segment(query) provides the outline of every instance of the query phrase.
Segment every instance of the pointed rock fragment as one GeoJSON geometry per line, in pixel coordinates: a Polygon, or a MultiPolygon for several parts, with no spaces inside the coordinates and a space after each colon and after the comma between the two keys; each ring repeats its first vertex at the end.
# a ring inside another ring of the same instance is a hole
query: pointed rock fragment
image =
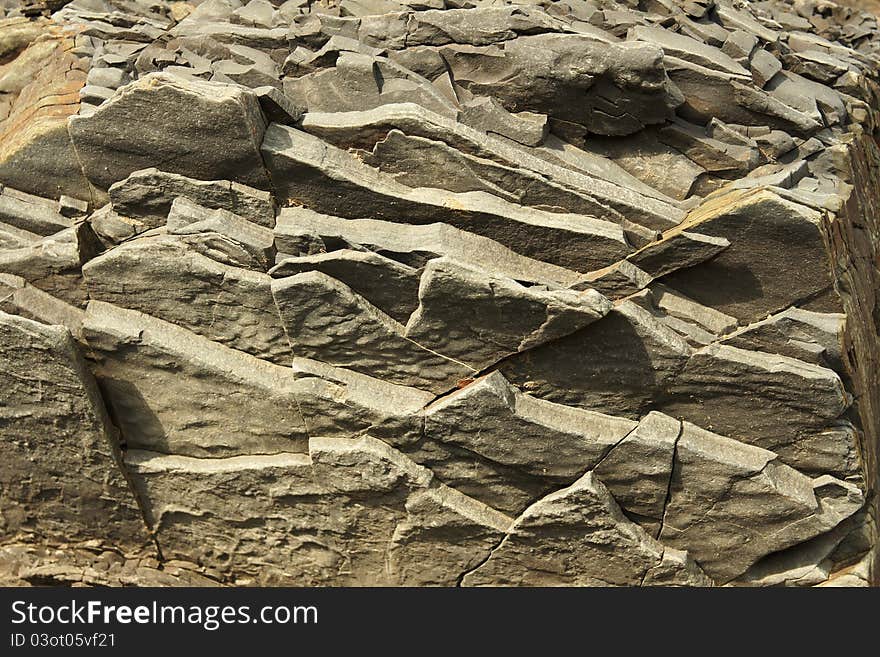
{"type": "Polygon", "coordinates": [[[762,557],[807,540],[831,529],[861,508],[865,498],[856,486],[830,477],[823,477],[813,480],[781,462],[772,452],[706,431],[684,421],[681,437],[678,442],[670,494],[659,539],[665,544],[687,550],[706,572],[720,582],[726,582],[741,574],[762,557]]]}
{"type": "Polygon", "coordinates": [[[513,519],[451,488],[442,485],[414,493],[406,502],[407,518],[395,528],[389,555],[389,568],[394,573],[397,584],[409,586],[457,586],[460,575],[470,570],[487,558],[512,523],[513,519]]]}
{"type": "Polygon", "coordinates": [[[596,476],[604,483],[624,512],[653,536],[659,531],[662,520],[672,473],[675,447],[681,430],[681,422],[675,419],[657,412],[651,412],[639,422],[638,426],[613,447],[594,469],[596,476]]]}
{"type": "Polygon", "coordinates": [[[638,418],[651,406],[664,397],[669,387],[687,363],[692,350],[681,336],[660,322],[649,312],[630,301],[622,301],[603,318],[570,335],[511,357],[501,364],[500,369],[511,382],[526,392],[547,400],[610,414],[638,418]]]}
{"type": "Polygon", "coordinates": [[[406,330],[406,336],[437,352],[466,364],[479,371],[513,353],[527,350],[570,334],[603,317],[611,308],[611,302],[595,291],[547,290],[526,287],[512,280],[493,275],[446,258],[431,260],[423,272],[419,291],[419,307],[409,319],[406,330]]]}
{"type": "Polygon", "coordinates": [[[713,344],[695,352],[675,383],[671,400],[662,406],[665,412],[689,419],[722,434],[777,452],[782,461],[793,467],[815,473],[818,469],[809,450],[804,450],[800,442],[822,431],[845,411],[851,400],[839,376],[831,370],[788,357],[713,344]]]}
{"type": "Polygon", "coordinates": [[[636,426],[633,421],[552,403],[525,395],[509,384],[500,373],[495,372],[427,407],[425,417],[426,438],[460,446],[484,458],[518,469],[535,477],[570,481],[596,464],[636,426]]]}
{"type": "Polygon", "coordinates": [[[417,269],[373,252],[350,249],[338,249],[330,252],[282,259],[268,273],[274,278],[282,278],[310,271],[319,271],[347,285],[355,292],[400,323],[405,324],[418,306],[419,273],[417,269]]]}
{"type": "Polygon", "coordinates": [[[650,572],[661,565],[677,572],[686,583],[708,583],[704,576],[700,577],[697,569],[683,560],[677,564],[668,559],[664,562],[664,547],[625,517],[604,485],[590,472],[568,487],[550,494],[531,506],[517,518],[507,535],[485,563],[464,577],[464,586],[496,585],[522,586],[640,586],[650,572]]]}
{"type": "MultiPolygon", "coordinates": [[[[82,270],[90,298],[146,313],[186,328],[227,346],[279,364],[289,365],[291,353],[271,291],[271,279],[268,274],[231,265],[210,257],[185,242],[186,236],[164,235],[141,236],[127,242],[90,261],[82,270]]],[[[229,255],[229,248],[224,248],[220,255],[225,260],[229,255]]],[[[220,239],[219,244],[225,247],[235,247],[220,239]]]]}
{"type": "Polygon", "coordinates": [[[212,210],[194,203],[183,197],[179,197],[172,203],[166,223],[168,234],[189,236],[186,242],[201,252],[215,254],[213,259],[232,265],[266,272],[274,263],[275,256],[274,235],[270,229],[253,223],[224,209],[212,210]],[[214,233],[221,239],[213,238],[214,233]]]}

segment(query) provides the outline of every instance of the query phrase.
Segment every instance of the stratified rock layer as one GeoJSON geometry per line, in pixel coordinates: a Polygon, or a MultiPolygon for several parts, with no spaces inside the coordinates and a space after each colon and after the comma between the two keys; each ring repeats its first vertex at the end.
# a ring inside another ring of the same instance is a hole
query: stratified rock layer
{"type": "Polygon", "coordinates": [[[880,147],[880,29],[876,18],[828,2],[693,0],[555,2],[350,0],[165,2],[72,0],[37,11],[0,2],[0,584],[106,585],[673,586],[863,586],[876,584],[880,367],[880,147]]]}

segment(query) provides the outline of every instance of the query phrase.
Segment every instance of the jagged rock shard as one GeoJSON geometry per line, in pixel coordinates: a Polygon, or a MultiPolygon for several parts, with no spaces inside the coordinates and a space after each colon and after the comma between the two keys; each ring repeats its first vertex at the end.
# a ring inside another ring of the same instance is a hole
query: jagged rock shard
{"type": "Polygon", "coordinates": [[[274,278],[282,278],[310,271],[319,271],[347,285],[355,292],[397,321],[405,324],[418,306],[419,273],[417,269],[370,251],[359,251],[351,249],[338,249],[331,252],[282,259],[268,273],[274,278]]]}
{"type": "Polygon", "coordinates": [[[221,457],[233,455],[307,451],[305,426],[294,396],[296,377],[291,369],[271,364],[215,343],[164,321],[98,301],[91,301],[83,325],[83,334],[96,361],[94,371],[104,390],[127,444],[132,448],[199,457],[221,457]],[[232,404],[238,410],[232,417],[228,411],[232,404]]]}
{"type": "Polygon", "coordinates": [[[741,329],[726,337],[721,343],[735,347],[773,353],[794,358],[832,369],[839,373],[845,371],[841,355],[845,315],[837,313],[817,313],[793,307],[741,329]]]}
{"type": "Polygon", "coordinates": [[[190,201],[182,196],[173,201],[168,215],[166,224],[169,234],[192,236],[188,243],[192,245],[197,239],[200,251],[221,251],[213,245],[231,242],[241,253],[234,257],[227,256],[219,261],[260,271],[267,271],[274,263],[275,257],[274,234],[270,229],[255,224],[237,215],[223,209],[211,210],[190,201]],[[210,238],[215,233],[220,236],[219,240],[210,238]]]}
{"type": "Polygon", "coordinates": [[[508,383],[500,373],[496,372],[478,380],[430,405],[425,409],[424,430],[426,444],[408,453],[419,463],[430,462],[433,470],[444,479],[470,495],[496,508],[513,513],[522,511],[524,497],[531,491],[545,491],[570,482],[602,460],[609,450],[636,426],[632,421],[552,403],[525,395],[508,383]],[[474,478],[470,482],[465,475],[476,460],[495,473],[489,478],[474,478]]]}
{"type": "Polygon", "coordinates": [[[272,291],[294,354],[323,361],[335,366],[344,367],[393,383],[424,389],[438,394],[452,389],[458,382],[474,373],[472,368],[436,353],[407,338],[404,327],[342,283],[317,270],[272,281],[272,291]]]}
{"type": "Polygon", "coordinates": [[[632,295],[647,287],[653,280],[652,276],[634,265],[628,260],[622,260],[607,267],[585,274],[571,286],[574,290],[593,289],[612,299],[617,299],[632,295]]]}
{"type": "Polygon", "coordinates": [[[656,399],[662,398],[680,370],[684,368],[692,351],[684,339],[661,323],[647,311],[630,301],[624,301],[612,309],[604,318],[570,335],[514,356],[501,364],[500,369],[511,382],[537,397],[600,412],[636,418],[656,399]]]}
{"type": "Polygon", "coordinates": [[[107,415],[97,386],[67,329],[60,326],[47,326],[28,319],[0,312],[0,387],[4,391],[0,408],[0,503],[4,512],[0,538],[5,544],[19,538],[50,544],[95,541],[137,551],[147,544],[147,534],[139,507],[122,468],[117,433],[107,415]]]}
{"type": "Polygon", "coordinates": [[[86,220],[97,238],[105,248],[110,248],[146,231],[149,229],[148,225],[136,218],[125,217],[113,211],[112,206],[108,203],[88,216],[86,220]]]}
{"type": "MultiPolygon", "coordinates": [[[[609,492],[593,473],[589,472],[568,487],[548,495],[531,506],[517,519],[499,546],[493,551],[487,561],[464,577],[463,584],[467,586],[496,585],[558,586],[563,585],[590,586],[640,586],[652,570],[672,565],[664,561],[664,547],[625,517],[609,492]]],[[[704,585],[710,581],[691,565],[680,564],[677,574],[683,584],[704,585]]]]}
{"type": "Polygon", "coordinates": [[[480,371],[511,354],[526,350],[568,335],[603,317],[611,308],[611,302],[595,291],[551,290],[524,287],[515,281],[491,275],[475,267],[470,267],[446,258],[431,260],[425,268],[419,289],[419,307],[407,322],[406,336],[432,350],[464,363],[480,371]]]}
{"type": "Polygon", "coordinates": [[[761,557],[814,537],[831,529],[861,508],[864,501],[863,495],[856,486],[828,477],[821,477],[814,480],[779,462],[775,454],[704,430],[685,421],[676,449],[673,475],[659,539],[665,544],[686,548],[707,574],[722,583],[740,575],[761,557]]]}
{"type": "Polygon", "coordinates": [[[430,392],[393,384],[350,370],[331,366],[318,361],[296,357],[293,362],[295,396],[309,435],[345,438],[367,433],[401,449],[420,442],[424,433],[423,408],[435,398],[430,392]]]}
{"type": "Polygon", "coordinates": [[[727,239],[696,234],[682,231],[675,233],[656,242],[647,245],[638,251],[627,256],[628,260],[654,278],[659,278],[674,271],[696,265],[711,259],[731,244],[727,239]]]}
{"type": "Polygon", "coordinates": [[[653,536],[657,536],[662,521],[672,473],[674,452],[681,430],[681,422],[658,412],[651,412],[639,422],[637,427],[626,435],[620,442],[616,443],[595,467],[595,474],[606,486],[625,513],[653,536]]]}
{"type": "Polygon", "coordinates": [[[170,173],[211,180],[226,179],[267,190],[269,182],[258,150],[266,127],[255,95],[240,87],[189,79],[167,73],[148,74],[125,87],[91,115],[72,117],[69,123],[72,140],[89,181],[102,191],[136,171],[153,166],[160,166],[170,173]]]}
{"type": "Polygon", "coordinates": [[[389,554],[389,568],[395,575],[395,583],[410,586],[457,586],[462,575],[476,567],[488,557],[512,523],[513,519],[449,487],[443,486],[414,493],[406,502],[407,517],[395,529],[389,554]]]}
{"type": "MultiPolygon", "coordinates": [[[[693,420],[733,438],[777,452],[782,462],[807,472],[822,473],[822,467],[813,461],[808,439],[842,415],[851,401],[839,376],[831,370],[783,356],[740,349],[724,345],[710,345],[695,352],[672,387],[672,400],[663,406],[666,412],[693,420]],[[785,423],[779,423],[779,417],[785,417],[785,423]]],[[[824,463],[823,454],[816,456],[824,463]]]]}

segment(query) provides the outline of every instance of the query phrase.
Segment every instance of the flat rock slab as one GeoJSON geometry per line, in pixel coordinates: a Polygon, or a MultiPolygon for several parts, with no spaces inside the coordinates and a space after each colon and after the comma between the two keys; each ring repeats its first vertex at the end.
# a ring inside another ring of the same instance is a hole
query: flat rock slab
{"type": "Polygon", "coordinates": [[[418,306],[420,270],[371,251],[348,249],[339,249],[326,253],[281,259],[268,273],[274,278],[282,278],[310,271],[320,271],[345,284],[372,304],[397,321],[405,324],[418,306]]]}
{"type": "Polygon", "coordinates": [[[564,286],[578,279],[578,275],[570,270],[518,254],[494,240],[441,223],[415,225],[372,219],[347,219],[316,212],[302,206],[281,209],[275,231],[279,252],[284,251],[282,240],[289,234],[299,239],[302,232],[306,231],[320,238],[327,250],[335,250],[342,246],[360,246],[420,270],[430,259],[445,256],[461,261],[478,264],[482,269],[517,281],[564,286]]]}
{"type": "Polygon", "coordinates": [[[636,40],[655,44],[661,47],[664,52],[700,65],[723,69],[727,72],[744,76],[748,75],[748,71],[721,50],[705,44],[697,40],[672,31],[657,27],[637,26],[630,31],[629,36],[636,40]]]}
{"type": "MultiPolygon", "coordinates": [[[[0,472],[0,585],[403,585],[835,586],[868,584],[875,543],[880,351],[880,152],[877,145],[880,23],[868,15],[815,2],[703,0],[537,2],[533,0],[221,0],[160,3],[22,0],[33,17],[0,18],[0,334],[0,420],[10,456],[0,472]],[[108,527],[134,504],[137,531],[108,527]]],[[[14,0],[0,0],[0,16],[18,13],[14,0]]]]}
{"type": "Polygon", "coordinates": [[[90,189],[74,150],[68,130],[68,119],[77,113],[81,107],[79,93],[85,83],[88,63],[75,54],[76,37],[74,33],[51,28],[52,23],[37,23],[22,17],[3,20],[4,41],[10,38],[10,49],[4,51],[0,74],[3,97],[0,125],[0,180],[16,189],[50,198],[64,194],[83,200],[91,198],[90,189]],[[17,40],[24,30],[40,34],[29,45],[17,40]],[[23,28],[8,21],[24,21],[27,25],[23,28]]]}
{"type": "Polygon", "coordinates": [[[564,214],[524,208],[481,192],[458,194],[432,188],[409,188],[354,158],[351,154],[329,145],[318,138],[293,128],[272,123],[261,148],[275,189],[288,205],[305,205],[317,211],[347,218],[371,218],[415,224],[433,223],[440,220],[462,229],[492,238],[518,253],[578,271],[589,271],[624,257],[632,250],[621,227],[610,222],[584,215],[564,214]]]}
{"type": "Polygon", "coordinates": [[[583,34],[549,34],[525,36],[505,42],[503,48],[485,47],[481,49],[447,45],[442,51],[457,82],[475,94],[496,96],[509,111],[528,111],[544,113],[557,120],[582,126],[582,133],[623,136],[637,132],[647,126],[665,121],[682,102],[680,92],[669,82],[663,64],[663,50],[656,45],[638,42],[611,43],[583,34]]]}
{"type": "Polygon", "coordinates": [[[82,309],[65,302],[33,286],[21,277],[8,274],[0,274],[0,310],[45,324],[62,326],[68,329],[73,337],[78,341],[81,337],[81,330],[84,313],[82,309]]]}
{"type": "MultiPolygon", "coordinates": [[[[394,130],[408,137],[446,144],[449,148],[444,154],[446,166],[452,163],[451,158],[485,176],[493,174],[503,179],[495,182],[508,192],[536,202],[541,197],[545,204],[563,206],[577,202],[579,210],[610,221],[619,221],[623,216],[638,224],[661,230],[677,225],[685,214],[665,193],[645,184],[607,157],[581,150],[551,135],[541,150],[524,148],[496,136],[482,132],[411,102],[400,102],[360,111],[334,112],[310,112],[304,115],[301,129],[341,148],[357,148],[368,152],[375,166],[384,159],[378,151],[394,130]],[[556,198],[556,203],[548,203],[549,198],[556,198]]],[[[453,173],[453,180],[463,172],[458,170],[453,173]]],[[[417,163],[415,172],[425,164],[417,163]]],[[[696,167],[683,156],[679,158],[696,167]]]]}
{"type": "Polygon", "coordinates": [[[38,235],[45,236],[51,235],[72,226],[73,221],[58,212],[56,203],[50,200],[24,193],[10,188],[5,187],[0,190],[0,222],[38,235]]]}
{"type": "MultiPolygon", "coordinates": [[[[372,146],[372,150],[363,156],[363,161],[409,187],[431,187],[437,185],[436,171],[444,170],[443,188],[451,192],[484,192],[524,206],[585,215],[602,219],[620,225],[634,244],[654,240],[655,232],[641,224],[668,226],[668,218],[677,215],[676,210],[651,197],[642,195],[622,185],[616,185],[559,165],[533,155],[530,149],[523,149],[508,143],[498,143],[503,148],[493,149],[485,158],[471,155],[442,142],[409,135],[394,129],[372,146]]],[[[595,168],[606,178],[612,178],[617,172],[602,170],[604,162],[595,168]]]]}
{"type": "Polygon", "coordinates": [[[147,515],[166,556],[211,566],[241,584],[324,584],[377,585],[416,584],[431,580],[450,585],[469,568],[483,560],[512,520],[433,481],[431,473],[380,441],[365,436],[359,439],[311,438],[308,454],[283,454],[212,459],[171,456],[141,451],[128,452],[127,463],[148,507],[147,515]],[[455,544],[454,549],[432,550],[433,543],[455,544]],[[438,505],[444,512],[425,516],[438,505]],[[276,548],[266,552],[267,543],[276,548]]]}
{"type": "Polygon", "coordinates": [[[10,249],[0,249],[0,272],[20,276],[36,287],[75,306],[84,306],[87,300],[87,293],[81,271],[81,266],[99,250],[100,244],[88,224],[80,223],[72,227],[65,229],[26,246],[10,249]]]}

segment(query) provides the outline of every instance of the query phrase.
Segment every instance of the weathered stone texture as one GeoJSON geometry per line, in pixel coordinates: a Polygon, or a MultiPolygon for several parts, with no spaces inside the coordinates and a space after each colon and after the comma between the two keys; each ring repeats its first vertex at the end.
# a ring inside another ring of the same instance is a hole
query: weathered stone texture
{"type": "Polygon", "coordinates": [[[67,329],[61,326],[50,326],[17,316],[0,313],[0,383],[4,392],[0,412],[0,443],[3,453],[0,468],[0,498],[2,509],[1,539],[3,543],[26,540],[51,543],[95,541],[137,551],[147,544],[147,531],[134,493],[122,472],[118,433],[111,423],[97,386],[67,329]]]}
{"type": "Polygon", "coordinates": [[[0,11],[0,584],[382,586],[866,586],[879,584],[880,435],[880,26],[876,17],[829,2],[425,0],[123,2],[6,0],[0,11]]]}

